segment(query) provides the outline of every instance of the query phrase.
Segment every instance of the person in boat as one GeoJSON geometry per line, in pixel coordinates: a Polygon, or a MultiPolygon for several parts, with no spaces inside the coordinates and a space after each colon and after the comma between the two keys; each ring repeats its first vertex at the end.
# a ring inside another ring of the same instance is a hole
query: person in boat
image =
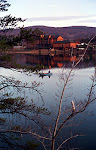
{"type": "Polygon", "coordinates": [[[47,73],[50,73],[50,69],[49,72],[47,73]]]}

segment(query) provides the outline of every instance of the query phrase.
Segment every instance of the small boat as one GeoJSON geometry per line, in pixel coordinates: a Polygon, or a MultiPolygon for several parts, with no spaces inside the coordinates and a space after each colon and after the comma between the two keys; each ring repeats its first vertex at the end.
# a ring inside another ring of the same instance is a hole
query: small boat
{"type": "Polygon", "coordinates": [[[53,74],[49,72],[47,73],[39,73],[40,76],[51,76],[53,74]]]}

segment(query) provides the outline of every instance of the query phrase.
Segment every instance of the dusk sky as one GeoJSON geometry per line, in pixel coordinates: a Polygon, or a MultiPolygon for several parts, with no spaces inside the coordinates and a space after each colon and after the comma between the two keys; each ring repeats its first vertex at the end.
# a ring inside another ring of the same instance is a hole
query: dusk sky
{"type": "Polygon", "coordinates": [[[48,26],[57,27],[76,26],[89,26],[96,27],[96,0],[8,0],[9,3],[11,3],[11,7],[10,7],[8,12],[3,12],[2,11],[1,16],[5,15],[12,14],[12,16],[20,17],[24,19],[27,19],[25,23],[21,24],[25,26],[44,25],[48,26]]]}

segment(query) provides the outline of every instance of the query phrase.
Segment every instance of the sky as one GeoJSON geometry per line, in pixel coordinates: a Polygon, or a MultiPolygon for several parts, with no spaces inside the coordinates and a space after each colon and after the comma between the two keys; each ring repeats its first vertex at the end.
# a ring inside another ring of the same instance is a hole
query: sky
{"type": "Polygon", "coordinates": [[[28,26],[42,25],[47,26],[55,27],[59,27],[78,26],[87,26],[96,27],[96,0],[8,0],[8,2],[12,5],[10,6],[8,12],[1,12],[1,16],[7,15],[11,14],[11,15],[16,17],[20,17],[27,20],[23,23],[18,25],[20,26],[24,25],[25,27],[28,26]]]}

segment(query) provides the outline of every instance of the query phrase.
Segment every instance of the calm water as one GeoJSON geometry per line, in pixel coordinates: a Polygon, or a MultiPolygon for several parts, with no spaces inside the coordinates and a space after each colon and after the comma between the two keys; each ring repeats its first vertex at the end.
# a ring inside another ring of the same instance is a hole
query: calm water
{"type": "MultiPolygon", "coordinates": [[[[16,70],[12,69],[6,69],[2,67],[0,69],[0,75],[8,76],[9,77],[13,77],[17,80],[19,80],[23,82],[27,82],[29,86],[34,81],[42,83],[38,89],[41,93],[43,100],[41,99],[39,94],[35,91],[31,92],[29,90],[25,90],[18,93],[18,91],[15,91],[13,97],[20,96],[27,96],[28,101],[29,103],[32,98],[36,104],[39,106],[42,106],[46,108],[51,112],[51,116],[47,116],[47,117],[40,115],[44,118],[43,119],[41,119],[46,121],[46,125],[53,125],[54,123],[54,119],[55,119],[58,112],[58,107],[61,94],[64,81],[65,80],[61,80],[62,72],[67,74],[70,70],[71,63],[67,62],[64,62],[62,56],[57,57],[41,56],[31,56],[33,57],[27,55],[27,56],[21,55],[23,56],[19,57],[17,55],[17,61],[23,65],[28,64],[35,65],[39,63],[44,65],[45,66],[51,66],[50,72],[51,71],[52,75],[49,79],[48,75],[43,78],[38,75],[40,74],[34,73],[20,72],[16,70]],[[60,66],[64,66],[62,67],[60,69],[60,66]]],[[[93,103],[89,105],[89,106],[84,113],[77,115],[73,120],[72,119],[70,124],[75,123],[73,126],[69,127],[65,127],[61,132],[59,136],[60,137],[65,138],[69,136],[71,135],[69,134],[82,134],[85,136],[73,139],[70,143],[66,143],[71,147],[80,148],[84,150],[96,150],[96,102],[93,103]]],[[[72,107],[71,106],[71,101],[78,102],[82,99],[83,103],[86,98],[87,100],[87,96],[89,92],[90,86],[92,82],[93,81],[89,78],[96,72],[96,70],[93,64],[93,61],[88,62],[83,62],[76,68],[73,71],[64,94],[62,108],[62,112],[66,110],[66,108],[72,107]]],[[[43,72],[48,72],[49,69],[44,69],[43,72]]],[[[61,139],[57,138],[59,144],[60,140],[61,139]]],[[[16,120],[16,116],[12,116],[15,117],[15,120],[18,121],[18,119],[16,120]]],[[[22,118],[21,117],[21,122],[23,122],[22,118]]],[[[65,115],[66,118],[66,112],[64,115],[65,115]]],[[[96,91],[96,87],[95,90],[93,91],[96,91]]],[[[13,89],[10,90],[13,91],[13,89]]]]}

